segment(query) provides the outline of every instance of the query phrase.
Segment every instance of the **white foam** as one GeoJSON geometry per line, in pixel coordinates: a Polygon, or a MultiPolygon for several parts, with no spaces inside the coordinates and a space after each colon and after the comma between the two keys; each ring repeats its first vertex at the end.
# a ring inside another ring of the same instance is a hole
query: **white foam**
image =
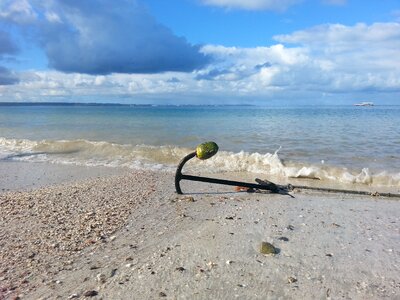
{"type": "MultiPolygon", "coordinates": [[[[12,139],[0,138],[0,159],[68,164],[91,166],[126,167],[134,169],[150,169],[157,170],[164,169],[173,170],[177,164],[184,156],[193,151],[193,149],[171,146],[125,145],[106,142],[99,142],[83,140],[47,140],[35,141],[24,139],[12,139]]],[[[237,153],[222,151],[210,159],[204,161],[192,160],[185,167],[186,171],[195,172],[217,173],[226,172],[240,172],[257,173],[266,176],[278,176],[288,178],[306,178],[351,184],[359,184],[395,187],[400,186],[400,173],[392,174],[385,171],[373,175],[368,168],[364,168],[360,171],[337,167],[329,166],[325,164],[315,165],[294,163],[288,162],[284,164],[278,154],[279,148],[274,154],[249,153],[241,151],[237,153]]]]}

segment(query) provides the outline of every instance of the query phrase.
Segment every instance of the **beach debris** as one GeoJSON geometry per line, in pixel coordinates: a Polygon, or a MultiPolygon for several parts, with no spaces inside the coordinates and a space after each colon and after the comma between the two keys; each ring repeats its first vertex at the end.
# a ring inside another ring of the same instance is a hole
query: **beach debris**
{"type": "Polygon", "coordinates": [[[188,197],[184,197],[183,200],[185,200],[187,202],[195,202],[195,199],[191,196],[186,196],[188,197]]]}
{"type": "Polygon", "coordinates": [[[210,270],[211,269],[217,266],[217,263],[215,263],[211,261],[210,260],[207,264],[207,266],[210,270]]]}
{"type": "Polygon", "coordinates": [[[79,295],[75,293],[73,294],[72,294],[67,298],[70,299],[79,298],[79,295]]]}
{"type": "Polygon", "coordinates": [[[206,272],[205,271],[202,267],[198,265],[197,267],[199,272],[202,273],[206,272]]]}
{"type": "Polygon", "coordinates": [[[236,192],[241,192],[254,193],[256,190],[252,188],[240,186],[236,186],[235,189],[236,192]]]}
{"type": "Polygon", "coordinates": [[[90,290],[86,291],[83,295],[83,296],[88,297],[93,297],[98,295],[98,292],[94,290],[90,290]]]}
{"type": "Polygon", "coordinates": [[[112,269],[111,272],[110,277],[116,276],[114,275],[116,274],[118,269],[114,268],[116,269],[112,269]]]}
{"type": "Polygon", "coordinates": [[[230,260],[227,260],[226,263],[228,265],[232,264],[234,262],[230,260]]]}
{"type": "Polygon", "coordinates": [[[167,297],[166,293],[163,292],[159,292],[159,297],[167,297]]]}
{"type": "Polygon", "coordinates": [[[260,248],[260,253],[264,254],[265,255],[273,255],[277,253],[277,249],[270,243],[266,242],[262,242],[260,248]]]}
{"type": "Polygon", "coordinates": [[[298,281],[297,278],[293,277],[294,276],[289,276],[288,279],[288,283],[294,283],[298,281]]]}
{"type": "Polygon", "coordinates": [[[289,225],[285,228],[292,231],[293,231],[295,227],[293,225],[289,225]]]}
{"type": "Polygon", "coordinates": [[[329,287],[326,292],[326,297],[329,298],[330,298],[331,290],[329,287]]]}
{"type": "Polygon", "coordinates": [[[96,277],[98,282],[101,283],[105,283],[106,281],[106,275],[101,273],[98,273],[96,277]]]}
{"type": "Polygon", "coordinates": [[[186,270],[184,267],[177,267],[175,270],[182,272],[186,270]]]}
{"type": "Polygon", "coordinates": [[[329,257],[333,257],[333,254],[331,253],[327,253],[326,256],[329,257]]]}
{"type": "Polygon", "coordinates": [[[286,242],[290,240],[286,237],[282,236],[283,237],[279,237],[278,240],[285,241],[286,242]]]}
{"type": "Polygon", "coordinates": [[[116,236],[112,236],[109,238],[110,241],[114,241],[116,238],[116,236]]]}

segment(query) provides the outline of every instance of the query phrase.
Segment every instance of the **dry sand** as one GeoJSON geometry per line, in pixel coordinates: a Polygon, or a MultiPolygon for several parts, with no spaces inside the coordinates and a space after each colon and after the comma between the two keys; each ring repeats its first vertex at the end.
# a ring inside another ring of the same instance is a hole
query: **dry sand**
{"type": "Polygon", "coordinates": [[[193,194],[180,196],[174,193],[173,174],[144,172],[131,172],[121,176],[88,179],[80,183],[70,183],[37,189],[29,192],[8,192],[0,195],[0,287],[0,298],[11,299],[18,297],[22,299],[159,299],[400,299],[400,201],[390,199],[329,194],[293,192],[294,199],[286,195],[235,193],[228,187],[186,182],[182,185],[183,190],[193,194]],[[271,242],[280,251],[276,255],[264,256],[258,251],[262,241],[271,242]]]}

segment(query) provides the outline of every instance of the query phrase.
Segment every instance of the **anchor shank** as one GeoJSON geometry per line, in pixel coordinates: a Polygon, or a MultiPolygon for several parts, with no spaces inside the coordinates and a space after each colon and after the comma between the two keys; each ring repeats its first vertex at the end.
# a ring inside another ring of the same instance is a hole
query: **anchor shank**
{"type": "Polygon", "coordinates": [[[211,183],[218,184],[234,186],[238,186],[251,188],[265,190],[270,190],[271,192],[271,188],[268,186],[266,186],[258,184],[249,183],[236,181],[226,180],[214,178],[202,177],[198,176],[186,175],[183,174],[179,177],[182,179],[196,181],[211,183]]]}
{"type": "Polygon", "coordinates": [[[192,152],[183,158],[180,162],[176,171],[175,178],[175,187],[178,194],[183,194],[181,189],[180,186],[180,181],[182,178],[182,169],[186,162],[195,157],[196,156],[196,152],[192,152]]]}

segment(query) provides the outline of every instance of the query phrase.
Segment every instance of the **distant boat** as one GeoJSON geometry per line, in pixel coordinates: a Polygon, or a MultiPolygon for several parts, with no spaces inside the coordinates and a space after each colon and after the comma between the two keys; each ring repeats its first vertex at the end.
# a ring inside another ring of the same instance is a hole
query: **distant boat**
{"type": "Polygon", "coordinates": [[[362,103],[358,103],[352,104],[355,106],[374,106],[374,103],[372,102],[360,102],[362,103]]]}

